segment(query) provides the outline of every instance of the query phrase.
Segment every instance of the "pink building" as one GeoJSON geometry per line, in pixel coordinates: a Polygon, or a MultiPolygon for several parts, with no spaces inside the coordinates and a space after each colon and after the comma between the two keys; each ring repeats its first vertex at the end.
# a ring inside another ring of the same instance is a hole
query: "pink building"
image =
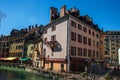
{"type": "Polygon", "coordinates": [[[60,16],[58,13],[57,9],[53,7],[51,7],[50,14],[51,19],[49,20],[52,21],[48,24],[46,26],[44,30],[43,39],[44,42],[43,46],[43,50],[45,57],[44,61],[44,66],[46,69],[50,69],[56,71],[66,71],[68,72],[73,71],[77,71],[77,72],[81,71],[86,61],[87,60],[95,59],[100,60],[101,58],[102,53],[100,53],[100,47],[99,49],[100,43],[100,35],[102,31],[98,28],[98,26],[93,23],[91,18],[88,16],[80,16],[79,10],[75,8],[71,8],[73,9],[67,11],[66,8],[66,6],[63,6],[60,10],[60,16]],[[82,65],[83,63],[83,66],[82,65]]]}

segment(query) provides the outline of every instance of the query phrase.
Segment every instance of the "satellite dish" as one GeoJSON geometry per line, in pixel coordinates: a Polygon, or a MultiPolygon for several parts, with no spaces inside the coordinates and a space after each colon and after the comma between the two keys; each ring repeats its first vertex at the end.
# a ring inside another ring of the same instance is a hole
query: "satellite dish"
{"type": "Polygon", "coordinates": [[[118,50],[118,63],[120,66],[120,47],[118,50]]]}

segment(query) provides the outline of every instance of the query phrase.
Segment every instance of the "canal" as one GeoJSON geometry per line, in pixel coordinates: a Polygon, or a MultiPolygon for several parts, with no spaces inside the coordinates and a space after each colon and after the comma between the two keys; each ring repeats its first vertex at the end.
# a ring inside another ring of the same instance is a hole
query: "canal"
{"type": "Polygon", "coordinates": [[[43,77],[39,75],[34,74],[26,72],[13,71],[11,70],[0,69],[0,80],[51,80],[53,79],[43,77]]]}

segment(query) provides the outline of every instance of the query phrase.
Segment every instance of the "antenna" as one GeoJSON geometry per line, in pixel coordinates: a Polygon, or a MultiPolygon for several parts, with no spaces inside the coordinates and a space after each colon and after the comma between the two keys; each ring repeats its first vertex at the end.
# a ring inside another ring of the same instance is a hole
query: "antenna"
{"type": "Polygon", "coordinates": [[[1,26],[1,19],[6,17],[6,14],[0,10],[0,28],[1,26]]]}

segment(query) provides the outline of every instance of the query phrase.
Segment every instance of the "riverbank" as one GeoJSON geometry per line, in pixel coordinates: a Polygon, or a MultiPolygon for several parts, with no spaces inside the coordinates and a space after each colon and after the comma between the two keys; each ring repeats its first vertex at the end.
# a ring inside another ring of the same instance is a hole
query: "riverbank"
{"type": "MultiPolygon", "coordinates": [[[[20,73],[25,74],[35,75],[39,77],[41,78],[39,79],[41,79],[44,80],[42,79],[49,80],[54,80],[51,78],[46,76],[46,77],[42,75],[39,75],[38,72],[28,68],[24,68],[16,67],[2,66],[0,66],[0,70],[5,70],[13,72],[16,72],[22,74],[20,73]]],[[[36,78],[35,80],[37,80],[36,78]]]]}
{"type": "Polygon", "coordinates": [[[29,73],[25,71],[25,72],[14,71],[9,69],[0,69],[0,80],[54,80],[49,78],[48,78],[40,76],[41,75],[32,74],[34,73],[29,73]]]}
{"type": "Polygon", "coordinates": [[[4,70],[15,71],[20,73],[24,73],[35,74],[43,77],[48,78],[51,80],[63,80],[63,78],[57,75],[49,73],[48,71],[39,70],[33,67],[25,67],[24,65],[20,66],[22,65],[18,66],[5,66],[1,65],[0,68],[0,69],[4,70]]]}
{"type": "Polygon", "coordinates": [[[18,67],[12,66],[0,66],[0,69],[4,69],[14,71],[22,72],[23,73],[27,73],[25,72],[29,73],[39,75],[43,77],[44,77],[55,80],[80,80],[89,79],[93,79],[94,78],[96,80],[105,80],[103,79],[98,79],[101,78],[97,76],[96,78],[96,76],[92,76],[91,74],[91,76],[87,76],[85,73],[81,74],[75,73],[70,73],[60,72],[56,72],[51,70],[47,70],[34,67],[26,66],[21,66],[23,67],[19,66],[20,67],[16,66],[18,67]]]}
{"type": "Polygon", "coordinates": [[[0,69],[8,70],[21,72],[26,72],[24,69],[15,67],[4,66],[0,66],[0,69]]]}
{"type": "MultiPolygon", "coordinates": [[[[90,75],[85,72],[81,73],[69,73],[56,71],[48,70],[40,68],[32,67],[33,66],[19,65],[14,64],[11,66],[12,65],[7,65],[3,64],[5,65],[0,65],[0,69],[4,69],[9,70],[16,71],[24,73],[26,72],[29,73],[39,75],[43,77],[49,78],[55,80],[86,80],[84,79],[93,80],[106,80],[105,77],[97,75],[90,75]]],[[[109,77],[109,75],[105,75],[108,77],[109,77]]]]}

